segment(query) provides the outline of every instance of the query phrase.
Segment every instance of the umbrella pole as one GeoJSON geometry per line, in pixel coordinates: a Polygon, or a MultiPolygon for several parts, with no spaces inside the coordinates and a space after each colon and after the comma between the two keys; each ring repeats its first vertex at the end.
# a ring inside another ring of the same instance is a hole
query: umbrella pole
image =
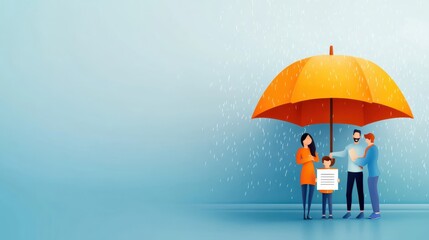
{"type": "Polygon", "coordinates": [[[330,98],[330,152],[333,152],[333,100],[334,99],[330,98]]]}
{"type": "MultiPolygon", "coordinates": [[[[330,98],[330,152],[333,152],[333,98],[330,98]]],[[[333,47],[334,46],[330,45],[330,54],[331,56],[334,55],[333,47]]]]}

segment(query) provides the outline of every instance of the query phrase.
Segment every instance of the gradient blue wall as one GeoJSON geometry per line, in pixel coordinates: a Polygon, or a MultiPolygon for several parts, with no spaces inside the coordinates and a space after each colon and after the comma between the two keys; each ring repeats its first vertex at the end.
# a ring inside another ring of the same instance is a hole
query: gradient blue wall
{"type": "MultiPolygon", "coordinates": [[[[334,45],[336,54],[354,55],[375,61],[390,74],[405,94],[416,119],[400,119],[373,124],[362,128],[363,132],[375,132],[380,150],[380,189],[382,203],[428,203],[429,176],[427,172],[428,126],[428,65],[429,41],[427,3],[423,1],[402,2],[398,1],[319,1],[216,1],[212,2],[184,1],[126,1],[0,1],[0,206],[3,224],[12,218],[28,227],[42,218],[54,221],[65,214],[73,219],[73,212],[89,203],[96,205],[101,202],[116,210],[145,203],[167,202],[299,202],[299,167],[294,164],[294,154],[299,145],[298,139],[304,131],[312,132],[321,154],[328,152],[328,126],[324,125],[301,128],[282,122],[264,119],[250,120],[253,109],[268,84],[284,67],[300,58],[327,53],[329,45],[334,45]]],[[[340,149],[351,141],[350,137],[353,126],[337,125],[335,129],[335,148],[340,149]]],[[[338,160],[341,176],[345,180],[345,161],[338,160]]],[[[335,202],[344,202],[343,185],[335,198],[335,202]]]]}

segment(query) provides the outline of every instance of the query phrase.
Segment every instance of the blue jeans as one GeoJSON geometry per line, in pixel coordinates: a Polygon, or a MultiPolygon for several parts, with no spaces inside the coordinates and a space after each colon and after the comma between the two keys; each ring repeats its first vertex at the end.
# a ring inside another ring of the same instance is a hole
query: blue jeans
{"type": "Polygon", "coordinates": [[[332,193],[328,194],[323,193],[322,196],[322,215],[325,215],[326,209],[326,203],[328,203],[329,213],[331,216],[332,214],[332,193]]]}
{"type": "Polygon", "coordinates": [[[377,185],[378,183],[378,176],[374,177],[368,177],[368,186],[371,200],[373,211],[374,212],[378,212],[380,211],[379,206],[379,198],[377,185]]]}
{"type": "Polygon", "coordinates": [[[310,213],[310,211],[312,200],[314,189],[314,185],[307,184],[303,184],[302,186],[301,184],[302,194],[303,208],[304,212],[304,216],[305,216],[306,208],[305,208],[307,197],[307,187],[308,189],[308,210],[307,215],[311,214],[310,213]]]}

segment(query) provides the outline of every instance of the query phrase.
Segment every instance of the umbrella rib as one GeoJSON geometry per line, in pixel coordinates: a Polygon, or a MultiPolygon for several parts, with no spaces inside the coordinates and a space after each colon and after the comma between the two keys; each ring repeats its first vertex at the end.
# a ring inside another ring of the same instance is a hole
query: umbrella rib
{"type": "MultiPolygon", "coordinates": [[[[309,58],[307,58],[305,62],[302,66],[302,70],[299,73],[297,77],[295,83],[294,81],[294,86],[291,94],[291,98],[290,98],[289,102],[293,104],[297,104],[296,103],[292,103],[292,101],[291,101],[294,95],[295,91],[296,83],[298,82],[301,75],[304,69],[307,64],[311,59],[309,58]]],[[[299,115],[299,122],[303,121],[302,120],[301,107],[299,110],[300,114],[299,115]]]]}
{"type": "Polygon", "coordinates": [[[307,60],[302,66],[302,70],[301,70],[296,78],[296,80],[295,80],[293,89],[291,95],[289,102],[292,103],[294,102],[291,101],[293,97],[294,96],[296,83],[298,82],[301,75],[304,69],[307,64],[311,59],[310,58],[307,58],[303,60],[307,60]]]}
{"type": "MultiPolygon", "coordinates": [[[[353,60],[356,64],[358,69],[361,73],[362,76],[364,76],[364,79],[368,88],[368,90],[371,100],[370,104],[372,104],[374,102],[373,97],[373,95],[370,88],[369,87],[369,86],[366,74],[365,73],[361,67],[358,61],[354,58],[352,58],[353,60]]],[[[363,119],[364,117],[364,122],[366,122],[366,117],[365,117],[366,115],[364,110],[363,119]]]]}
{"type": "MultiPolygon", "coordinates": [[[[365,73],[361,67],[358,61],[354,58],[352,58],[353,60],[356,64],[359,70],[364,77],[365,79],[366,84],[367,82],[367,86],[369,86],[368,84],[367,77],[365,73]]],[[[371,100],[371,103],[375,102],[374,101],[372,93],[370,88],[368,87],[371,100]]]]}

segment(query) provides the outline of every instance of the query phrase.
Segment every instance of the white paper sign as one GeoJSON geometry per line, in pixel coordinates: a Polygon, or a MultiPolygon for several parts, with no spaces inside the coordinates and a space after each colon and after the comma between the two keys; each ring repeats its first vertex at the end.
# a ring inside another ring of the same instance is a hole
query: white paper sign
{"type": "Polygon", "coordinates": [[[338,169],[317,169],[317,190],[338,190],[338,169]]]}

